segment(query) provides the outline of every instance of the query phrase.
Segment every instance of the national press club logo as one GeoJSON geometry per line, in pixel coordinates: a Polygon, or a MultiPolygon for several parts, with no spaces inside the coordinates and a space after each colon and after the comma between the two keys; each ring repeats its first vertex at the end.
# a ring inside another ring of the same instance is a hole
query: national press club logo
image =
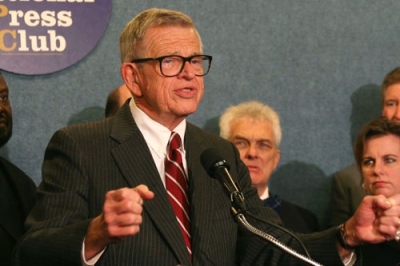
{"type": "Polygon", "coordinates": [[[52,73],[66,68],[76,63],[88,54],[95,46],[105,31],[111,14],[111,0],[0,0],[0,69],[18,74],[35,75],[52,73]]]}

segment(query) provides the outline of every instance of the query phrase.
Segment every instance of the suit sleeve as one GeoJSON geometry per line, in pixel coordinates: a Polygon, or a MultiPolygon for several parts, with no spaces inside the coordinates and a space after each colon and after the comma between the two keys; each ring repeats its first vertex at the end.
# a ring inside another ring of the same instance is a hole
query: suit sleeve
{"type": "Polygon", "coordinates": [[[79,265],[81,262],[81,250],[86,230],[90,222],[88,211],[88,203],[87,178],[84,170],[85,160],[73,140],[66,134],[59,130],[52,138],[46,150],[42,168],[43,174],[43,179],[37,190],[38,194],[37,203],[26,221],[27,233],[20,242],[17,251],[17,265],[79,265]]]}

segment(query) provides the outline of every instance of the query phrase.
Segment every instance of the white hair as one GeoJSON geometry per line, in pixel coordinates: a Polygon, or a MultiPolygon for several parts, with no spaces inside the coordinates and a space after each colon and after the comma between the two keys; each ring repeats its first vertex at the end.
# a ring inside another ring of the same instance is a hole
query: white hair
{"type": "Polygon", "coordinates": [[[273,132],[274,134],[276,147],[279,147],[282,135],[280,124],[279,116],[272,108],[267,105],[257,101],[247,101],[234,106],[229,107],[224,111],[219,120],[220,136],[226,139],[228,139],[230,135],[231,127],[231,122],[245,117],[260,121],[268,121],[271,123],[273,132]]]}

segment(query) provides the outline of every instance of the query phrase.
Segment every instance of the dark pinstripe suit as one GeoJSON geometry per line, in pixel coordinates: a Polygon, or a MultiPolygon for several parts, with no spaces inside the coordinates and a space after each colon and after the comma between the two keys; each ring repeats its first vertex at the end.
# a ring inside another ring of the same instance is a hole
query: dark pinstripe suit
{"type": "MultiPolygon", "coordinates": [[[[86,229],[92,218],[100,214],[104,200],[104,196],[107,191],[123,187],[134,187],[140,184],[146,184],[155,194],[155,198],[144,203],[143,222],[140,233],[135,236],[127,238],[120,243],[109,245],[97,265],[162,265],[191,264],[172,209],[147,145],[132,117],[129,107],[126,103],[115,116],[103,121],[75,126],[58,131],[51,140],[46,151],[43,168],[43,181],[39,188],[39,199],[37,207],[28,220],[30,231],[20,246],[19,257],[20,261],[29,261],[28,265],[32,265],[36,262],[41,265],[79,265],[81,261],[81,248],[86,229]]],[[[238,257],[243,265],[258,265],[252,260],[265,261],[267,265],[297,265],[298,261],[290,256],[283,256],[281,251],[257,237],[251,237],[239,230],[230,213],[230,201],[223,191],[217,180],[210,178],[200,164],[200,155],[206,148],[216,147],[230,164],[233,178],[237,179],[244,192],[251,211],[273,221],[281,222],[273,210],[262,207],[262,203],[255,190],[250,187],[250,179],[245,165],[240,161],[238,153],[231,143],[188,123],[185,138],[185,144],[190,182],[191,226],[193,257],[193,265],[233,265],[238,257]]],[[[336,251],[334,229],[326,232],[303,238],[314,257],[327,265],[339,265],[340,261],[336,251]]],[[[277,231],[275,236],[298,249],[291,237],[277,231]]],[[[265,231],[272,231],[270,227],[266,226],[265,231]]]]}

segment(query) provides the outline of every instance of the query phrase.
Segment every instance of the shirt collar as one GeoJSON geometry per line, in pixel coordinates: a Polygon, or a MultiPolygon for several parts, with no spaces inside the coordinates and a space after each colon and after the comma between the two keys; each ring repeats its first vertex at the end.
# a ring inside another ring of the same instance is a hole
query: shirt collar
{"type": "Polygon", "coordinates": [[[265,190],[264,190],[263,194],[259,196],[260,198],[260,199],[264,200],[268,198],[269,196],[269,189],[267,186],[265,190]]]}
{"type": "MultiPolygon", "coordinates": [[[[170,130],[164,126],[150,118],[149,116],[136,106],[133,98],[130,102],[130,106],[133,117],[137,125],[150,149],[151,149],[161,158],[165,157],[166,152],[166,148],[171,134],[170,130]]],[[[186,119],[184,119],[173,131],[178,133],[181,138],[183,152],[185,152],[184,145],[184,141],[186,126],[186,119]]]]}

